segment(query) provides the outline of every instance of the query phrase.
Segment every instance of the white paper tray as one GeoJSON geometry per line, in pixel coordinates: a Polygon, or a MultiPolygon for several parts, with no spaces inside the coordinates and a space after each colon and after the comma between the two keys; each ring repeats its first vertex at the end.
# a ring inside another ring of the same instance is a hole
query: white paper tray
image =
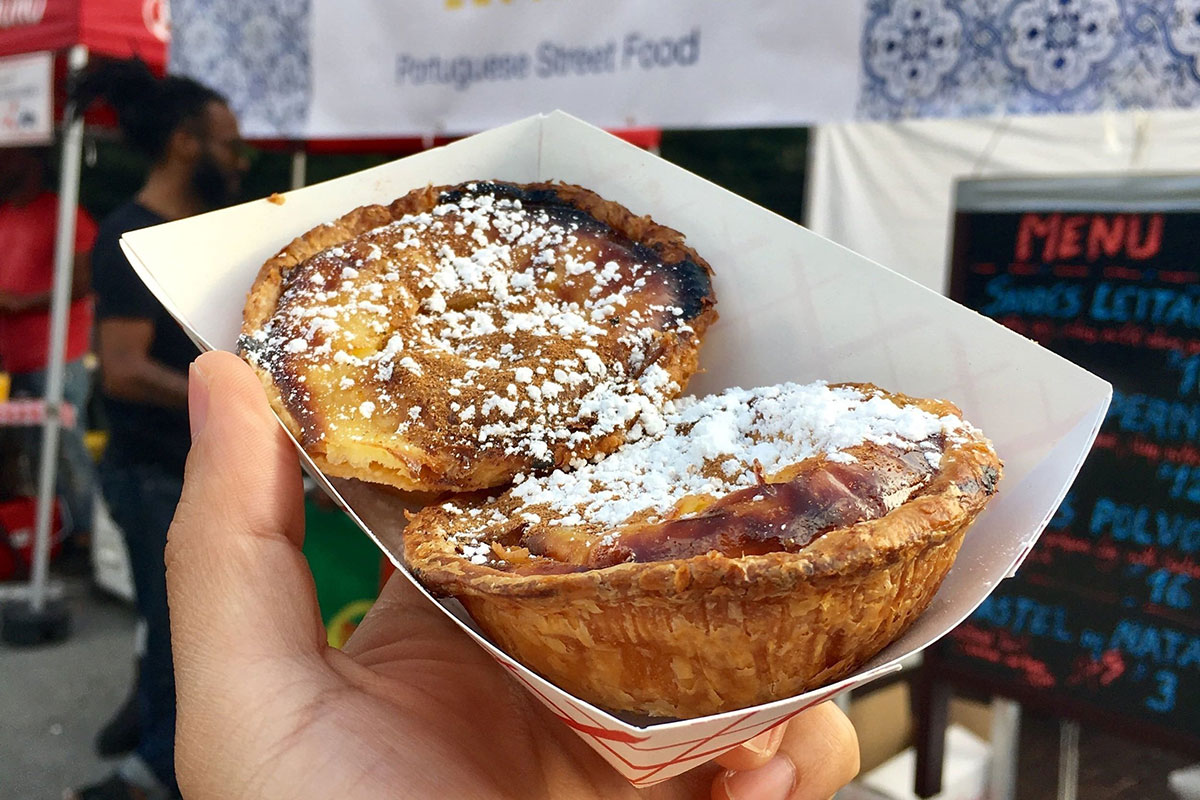
{"type": "MultiPolygon", "coordinates": [[[[139,275],[201,348],[234,349],[246,293],[260,265],[296,236],[359,205],[389,202],[414,188],[483,178],[525,182],[551,179],[580,184],[687,234],[688,242],[713,266],[720,319],[707,335],[700,360],[706,371],[693,379],[688,390],[699,395],[729,387],[815,379],[867,381],[911,395],[950,398],[992,439],[1007,468],[999,493],[969,532],[956,563],[929,609],[909,631],[851,677],[802,696],[701,719],[653,724],[617,717],[574,698],[513,661],[481,636],[455,603],[441,605],[449,616],[635,785],[649,785],[689,769],[828,697],[899,669],[899,661],[931,644],[965,618],[998,582],[1015,570],[1055,511],[1090,448],[1107,409],[1112,389],[1106,382],[987,319],[692,174],[560,112],[526,119],[443,147],[336,180],[288,193],[282,206],[262,200],[127,234],[121,244],[139,275]]],[[[367,485],[318,478],[329,491],[340,493],[356,520],[399,567],[399,524],[394,502],[367,485]]]]}

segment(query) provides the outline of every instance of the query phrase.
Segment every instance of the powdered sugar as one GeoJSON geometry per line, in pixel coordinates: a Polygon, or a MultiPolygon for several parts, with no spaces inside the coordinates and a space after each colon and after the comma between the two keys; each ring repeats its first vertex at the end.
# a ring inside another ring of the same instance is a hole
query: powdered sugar
{"type": "Polygon", "coordinates": [[[494,449],[546,463],[567,463],[570,450],[624,429],[636,437],[662,428],[661,412],[680,388],[657,363],[664,333],[693,336],[680,307],[664,301],[679,290],[668,270],[643,260],[650,251],[637,250],[585,215],[532,205],[471,186],[427,212],[407,215],[309,258],[286,277],[276,314],[241,342],[251,363],[274,372],[286,370],[305,374],[305,395],[284,395],[285,402],[301,404],[327,385],[322,415],[329,425],[384,419],[378,430],[429,437],[421,446],[475,452],[494,449]],[[328,382],[313,380],[321,372],[329,373],[328,382]],[[417,417],[410,412],[417,404],[426,410],[417,417]]]}
{"type": "Polygon", "coordinates": [[[787,384],[748,390],[737,388],[703,398],[683,398],[661,419],[662,427],[597,462],[570,472],[558,471],[546,476],[525,476],[509,491],[512,498],[556,524],[589,523],[615,527],[637,515],[666,513],[687,495],[721,496],[756,484],[753,466],[757,461],[765,475],[819,454],[839,461],[852,458],[844,451],[866,442],[941,452],[929,440],[936,435],[961,436],[969,427],[955,416],[939,417],[911,405],[901,406],[878,394],[866,394],[853,387],[832,387],[822,382],[805,385],[787,384]]]}

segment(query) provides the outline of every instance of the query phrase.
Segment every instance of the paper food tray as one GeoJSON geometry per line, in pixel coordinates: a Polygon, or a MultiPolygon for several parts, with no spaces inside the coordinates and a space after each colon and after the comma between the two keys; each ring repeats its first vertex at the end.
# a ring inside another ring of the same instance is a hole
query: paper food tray
{"type": "MultiPolygon", "coordinates": [[[[484,638],[456,604],[439,604],[475,641],[635,785],[649,785],[690,769],[822,700],[900,668],[899,661],[931,644],[965,618],[999,581],[1014,571],[1056,509],[1090,448],[1107,409],[1112,390],[1106,382],[987,319],[727,191],[563,113],[557,112],[530,118],[376,168],[286,194],[283,205],[261,200],[124,235],[121,244],[138,274],[202,349],[234,349],[246,295],[261,264],[295,237],[360,205],[389,202],[418,187],[486,178],[522,182],[557,180],[580,184],[680,232],[713,267],[720,319],[709,331],[700,353],[703,372],[691,380],[688,393],[704,394],[735,385],[747,387],[786,381],[866,381],[909,395],[950,399],[992,439],[1007,468],[998,494],[969,531],[957,561],[927,612],[901,637],[851,677],[798,697],[705,718],[661,723],[615,716],[569,695],[509,658],[484,638]]],[[[366,484],[323,478],[302,455],[314,477],[343,499],[353,518],[399,567],[401,517],[391,496],[366,484]]]]}

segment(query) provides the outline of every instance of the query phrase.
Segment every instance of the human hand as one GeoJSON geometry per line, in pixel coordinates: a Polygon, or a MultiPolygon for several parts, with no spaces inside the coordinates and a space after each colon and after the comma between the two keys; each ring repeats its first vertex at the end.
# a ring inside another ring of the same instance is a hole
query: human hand
{"type": "Polygon", "coordinates": [[[819,705],[710,763],[647,790],[636,791],[581,740],[560,723],[397,573],[342,651],[327,646],[311,575],[300,549],[304,526],[301,481],[295,451],[268,408],[257,376],[233,354],[216,352],[201,356],[192,367],[189,392],[193,437],[183,496],[170,531],[166,557],[178,701],[176,760],[179,784],[188,800],[435,797],[604,798],[622,797],[825,800],[858,772],[858,745],[850,722],[830,703],[819,705]]]}

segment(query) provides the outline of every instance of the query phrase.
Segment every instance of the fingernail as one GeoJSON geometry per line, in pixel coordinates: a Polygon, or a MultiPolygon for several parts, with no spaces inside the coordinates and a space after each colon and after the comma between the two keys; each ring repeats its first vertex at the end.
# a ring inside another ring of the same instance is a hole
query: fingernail
{"type": "Polygon", "coordinates": [[[208,414],[209,404],[209,388],[203,373],[194,362],[189,366],[188,387],[188,405],[191,439],[194,441],[204,428],[208,414]]]}
{"type": "Polygon", "coordinates": [[[730,800],[742,800],[746,798],[755,798],[755,800],[786,800],[793,792],[796,776],[796,770],[791,760],[786,755],[777,755],[761,767],[746,771],[727,771],[722,777],[726,797],[730,800]]]}
{"type": "Polygon", "coordinates": [[[781,725],[759,734],[743,743],[741,746],[755,755],[760,756],[769,753],[774,753],[784,732],[785,727],[781,725]]]}

